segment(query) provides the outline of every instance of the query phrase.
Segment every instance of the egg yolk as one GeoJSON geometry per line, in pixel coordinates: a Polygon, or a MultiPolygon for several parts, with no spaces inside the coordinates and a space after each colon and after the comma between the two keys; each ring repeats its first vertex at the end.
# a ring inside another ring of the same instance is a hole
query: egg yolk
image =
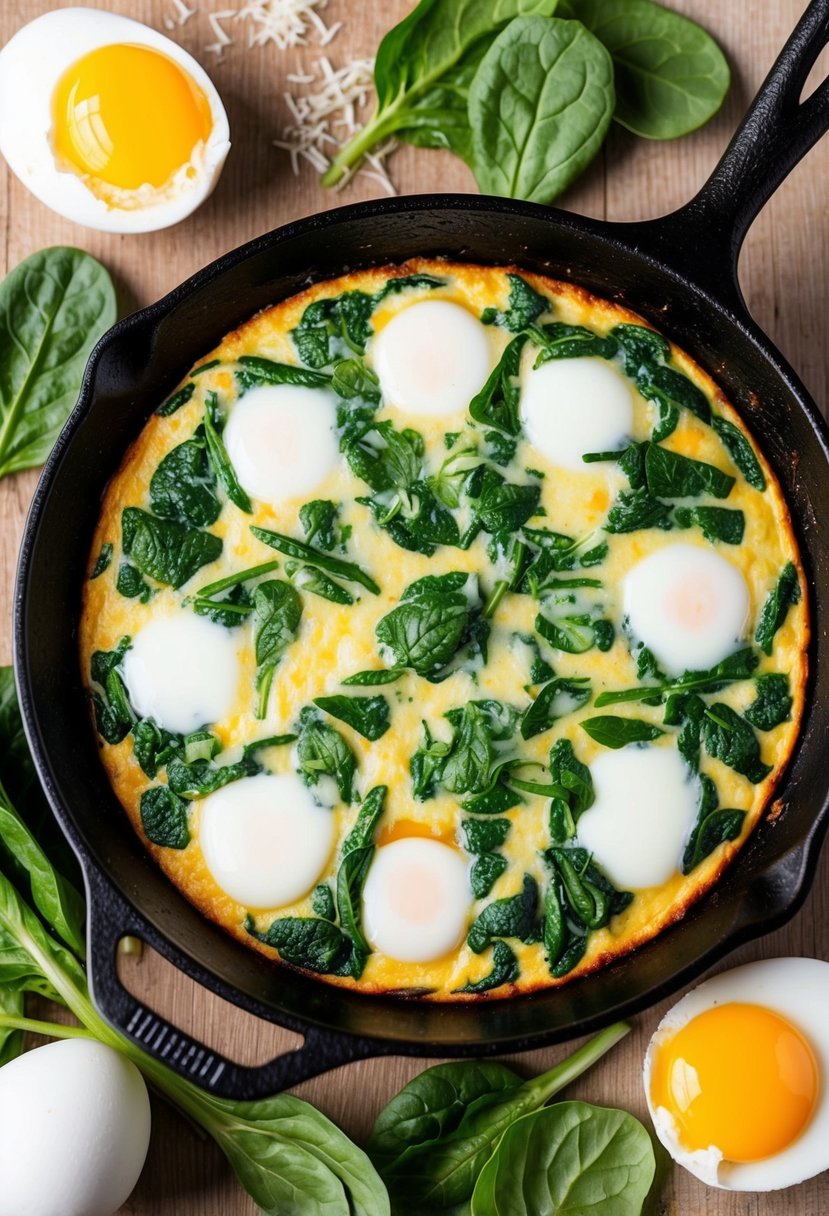
{"type": "Polygon", "coordinates": [[[188,164],[198,143],[206,140],[212,127],[208,99],[184,70],[166,55],[145,46],[113,43],[96,49],[74,63],[62,76],[54,92],[52,145],[59,162],[105,186],[129,192],[146,185],[156,188],[164,187],[181,167],[188,164]]]}
{"type": "Polygon", "coordinates": [[[800,1031],[780,1015],[764,1007],[741,1003],[731,1003],[709,1009],[691,1020],[656,1050],[651,1081],[651,1095],[654,1105],[664,1107],[676,1121],[680,1142],[690,1151],[718,1148],[726,1161],[741,1163],[765,1159],[788,1147],[806,1127],[815,1110],[819,1092],[819,1069],[813,1050],[800,1031]]]}

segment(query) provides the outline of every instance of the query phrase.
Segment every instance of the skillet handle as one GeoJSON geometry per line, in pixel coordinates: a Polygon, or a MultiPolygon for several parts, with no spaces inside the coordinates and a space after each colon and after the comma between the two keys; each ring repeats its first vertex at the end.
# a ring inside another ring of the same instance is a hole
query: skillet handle
{"type": "Polygon", "coordinates": [[[708,181],[688,204],[650,225],[652,233],[641,243],[711,292],[716,297],[745,311],[737,280],[737,263],[741,245],[754,219],[785,178],[829,128],[829,79],[822,81],[808,98],[801,102],[803,86],[821,50],[829,43],[829,0],[812,0],[778,57],[708,181]]]}
{"type": "Polygon", "coordinates": [[[162,1062],[182,1076],[216,1096],[236,1100],[254,1100],[267,1097],[341,1065],[381,1053],[383,1047],[353,1036],[307,1028],[303,1045],[256,1066],[240,1065],[176,1028],[162,1016],[147,1008],[123,986],[117,974],[117,951],[120,938],[130,934],[142,940],[147,936],[146,927],[116,890],[101,874],[87,873],[87,969],[90,994],[99,1013],[113,1027],[154,1058],[162,1062]]]}

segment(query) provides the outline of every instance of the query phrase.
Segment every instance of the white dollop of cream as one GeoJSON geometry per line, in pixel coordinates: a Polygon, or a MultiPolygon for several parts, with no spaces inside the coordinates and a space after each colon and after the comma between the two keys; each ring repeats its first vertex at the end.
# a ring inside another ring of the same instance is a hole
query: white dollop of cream
{"type": "Polygon", "coordinates": [[[590,769],[595,791],[595,802],[578,818],[578,842],[590,852],[613,883],[621,889],[642,889],[662,885],[678,870],[683,848],[697,815],[700,793],[698,777],[692,776],[675,748],[628,746],[617,751],[610,751],[599,756],[590,769]]]}
{"type": "Polygon", "coordinates": [[[231,631],[189,611],[182,611],[152,621],[136,634],[123,662],[123,673],[131,704],[140,717],[152,717],[158,725],[172,732],[186,734],[225,718],[231,710],[236,695],[239,678],[237,644],[231,631]]]}
{"type": "Polygon", "coordinates": [[[615,367],[602,358],[587,357],[551,360],[524,373],[518,410],[526,435],[533,446],[556,465],[580,472],[596,471],[596,466],[583,462],[583,455],[590,452],[620,450],[630,437],[633,421],[633,398],[629,383],[615,367]]]}
{"type": "Polygon", "coordinates": [[[668,674],[677,675],[687,670],[707,670],[736,650],[744,636],[749,609],[749,593],[744,577],[738,568],[713,549],[677,542],[665,546],[648,555],[627,573],[623,586],[624,609],[632,635],[650,649],[668,674]]]}
{"type": "Polygon", "coordinates": [[[118,1052],[100,1042],[79,1038],[47,1043],[12,1060],[0,1070],[0,1216],[110,1216],[121,1209],[136,1184],[144,1164],[150,1137],[151,1115],[146,1086],[137,1068],[118,1052]]]}
{"type": "Polygon", "coordinates": [[[216,882],[231,898],[250,909],[276,908],[293,902],[307,893],[321,875],[333,848],[336,824],[333,813],[315,802],[310,791],[295,774],[261,774],[233,782],[205,798],[200,807],[199,839],[205,862],[216,882]]]}
{"type": "Polygon", "coordinates": [[[466,929],[471,903],[467,863],[458,851],[439,841],[427,838],[409,837],[394,841],[378,849],[368,874],[363,893],[363,926],[369,941],[375,949],[398,961],[415,963],[432,961],[446,955],[458,945],[466,929]]]}
{"type": "Polygon", "coordinates": [[[448,416],[466,409],[490,374],[492,362],[487,332],[481,322],[462,306],[443,300],[425,300],[413,304],[397,313],[371,342],[370,353],[385,403],[405,412],[433,416],[448,416]]]}
{"type": "Polygon", "coordinates": [[[240,484],[249,495],[272,506],[311,492],[333,471],[340,457],[335,432],[336,411],[335,398],[328,390],[292,385],[273,385],[252,388],[234,403],[224,433],[225,445],[240,484]]]}

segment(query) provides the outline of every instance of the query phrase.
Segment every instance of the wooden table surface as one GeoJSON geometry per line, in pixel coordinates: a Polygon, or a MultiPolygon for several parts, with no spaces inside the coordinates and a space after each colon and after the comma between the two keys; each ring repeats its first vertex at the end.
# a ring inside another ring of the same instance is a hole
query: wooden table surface
{"type": "MultiPolygon", "coordinates": [[[[286,122],[285,75],[327,53],[334,66],[372,54],[383,31],[409,10],[408,0],[330,0],[325,21],[343,18],[343,29],[323,52],[313,41],[305,50],[281,52],[273,45],[248,49],[239,23],[225,23],[235,40],[219,64],[205,48],[213,39],[206,14],[231,7],[223,0],[192,0],[201,10],[171,35],[208,67],[229,111],[233,148],[218,189],[197,214],[169,231],[141,236],[107,235],[73,225],[41,206],[0,164],[0,264],[9,269],[30,252],[58,242],[77,245],[100,257],[114,275],[122,314],[149,303],[226,250],[292,218],[380,193],[375,183],[358,178],[341,196],[323,191],[310,167],[294,178],[287,157],[271,145],[286,122]]],[[[678,142],[659,144],[638,140],[616,127],[592,167],[562,201],[574,211],[610,219],[640,219],[667,212],[688,199],[703,182],[800,13],[805,0],[748,0],[736,5],[713,0],[672,0],[673,7],[700,21],[719,39],[733,67],[733,85],[723,111],[708,127],[678,142]]],[[[741,265],[742,286],[755,317],[793,364],[821,406],[826,408],[829,324],[829,139],[823,141],[783,186],[750,231],[741,265]]],[[[202,1139],[170,1109],[156,1102],[152,1143],[143,1176],[123,1212],[138,1216],[247,1216],[255,1210],[212,1143],[202,1139]]],[[[209,995],[147,951],[140,960],[125,959],[124,980],[147,1003],[211,1045],[244,1062],[265,1060],[297,1039],[209,995]]],[[[295,1091],[330,1115],[358,1140],[367,1133],[379,1108],[427,1062],[393,1058],[350,1065],[305,1084],[295,1091]]],[[[829,1174],[783,1193],[738,1197],[707,1189],[676,1167],[666,1182],[654,1211],[663,1216],[824,1216],[829,1210],[829,1174]]],[[[665,1006],[638,1017],[632,1035],[569,1093],[628,1109],[646,1119],[640,1075],[644,1047],[665,1006]]],[[[726,965],[785,954],[829,958],[829,849],[804,907],[788,926],[731,956],[726,965]]],[[[6,609],[0,618],[0,661],[9,661],[11,588],[19,540],[36,474],[14,476],[0,483],[0,593],[6,609]]],[[[400,192],[476,189],[467,168],[448,154],[401,148],[392,159],[391,171],[400,192]]],[[[0,7],[0,41],[50,6],[48,0],[4,0],[0,7]]],[[[114,0],[105,6],[164,30],[172,0],[114,0]]],[[[518,1066],[529,1075],[550,1066],[565,1050],[555,1048],[518,1057],[518,1066]]]]}

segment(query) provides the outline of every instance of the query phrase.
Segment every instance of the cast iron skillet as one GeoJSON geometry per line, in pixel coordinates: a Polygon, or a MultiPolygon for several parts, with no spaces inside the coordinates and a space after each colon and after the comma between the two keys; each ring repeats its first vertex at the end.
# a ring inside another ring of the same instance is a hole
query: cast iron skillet
{"type": "Polygon", "coordinates": [[[800,105],[803,82],[829,35],[829,0],[813,0],[712,176],[697,197],[676,213],[644,224],[607,224],[547,208],[491,198],[446,195],[411,197],[347,207],[280,228],[219,259],[159,302],[114,326],[92,353],[77,406],[59,440],[36,491],[21,551],[15,602],[16,671],[27,733],[47,796],[83,867],[89,911],[89,976],[93,999],[108,1020],[182,1073],[219,1094],[253,1099],[348,1061],[380,1054],[479,1055],[533,1048],[579,1035],[642,1009],[679,988],[735,946],[782,924],[804,900],[829,818],[829,770],[825,757],[826,705],[829,701],[829,649],[821,617],[829,596],[829,548],[819,543],[815,519],[829,517],[829,432],[801,382],[746,312],[735,267],[743,236],[764,202],[829,126],[829,81],[800,105]],[[150,413],[205,351],[256,311],[324,278],[415,255],[441,255],[470,262],[507,263],[572,281],[634,309],[687,350],[716,378],[742,413],[780,478],[791,505],[818,616],[811,653],[812,687],[801,740],[779,791],[782,813],[759,827],[715,890],[676,927],[598,974],[534,996],[445,1007],[347,992],[273,964],[236,942],[200,915],[145,855],[112,792],[98,757],[77,662],[76,631],[81,580],[103,489],[150,413]],[[116,945],[124,933],[137,935],[213,991],[260,1016],[305,1034],[304,1046],[256,1068],[238,1066],[190,1039],[130,996],[115,976],[116,945]]]}

